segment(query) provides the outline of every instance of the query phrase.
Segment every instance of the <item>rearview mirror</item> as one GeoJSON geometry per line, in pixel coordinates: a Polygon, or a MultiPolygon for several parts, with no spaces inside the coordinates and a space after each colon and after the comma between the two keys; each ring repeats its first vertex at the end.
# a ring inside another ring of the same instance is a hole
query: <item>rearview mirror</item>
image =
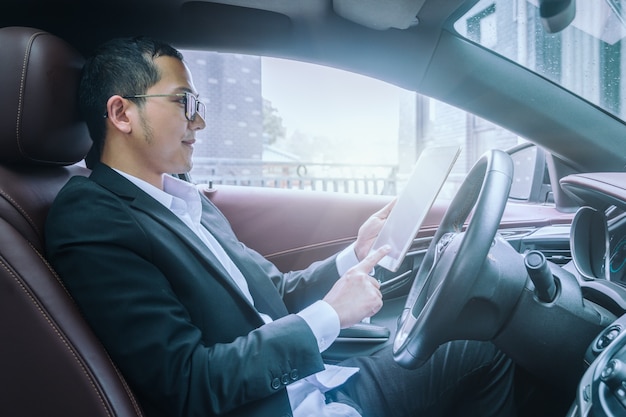
{"type": "Polygon", "coordinates": [[[540,15],[544,28],[550,33],[557,33],[564,29],[574,20],[576,13],[576,0],[539,0],[540,7],[539,8],[540,15]]]}

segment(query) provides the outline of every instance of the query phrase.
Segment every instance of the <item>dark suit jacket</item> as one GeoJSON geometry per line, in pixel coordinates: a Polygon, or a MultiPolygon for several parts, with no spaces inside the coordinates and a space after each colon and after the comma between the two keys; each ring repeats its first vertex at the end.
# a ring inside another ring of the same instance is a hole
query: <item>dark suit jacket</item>
{"type": "Polygon", "coordinates": [[[148,416],[209,416],[225,413],[232,416],[280,417],[292,414],[284,386],[323,369],[323,363],[312,331],[298,315],[290,314],[323,297],[339,277],[333,258],[322,261],[303,271],[283,273],[259,254],[239,242],[225,218],[208,199],[203,198],[204,212],[202,222],[210,230],[245,276],[255,301],[262,299],[267,303],[258,302],[259,309],[276,319],[267,326],[200,239],[166,208],[109,167],[101,164],[95,167],[90,178],[75,177],[61,190],[50,211],[46,228],[47,255],[94,330],[136,393],[148,416]]]}

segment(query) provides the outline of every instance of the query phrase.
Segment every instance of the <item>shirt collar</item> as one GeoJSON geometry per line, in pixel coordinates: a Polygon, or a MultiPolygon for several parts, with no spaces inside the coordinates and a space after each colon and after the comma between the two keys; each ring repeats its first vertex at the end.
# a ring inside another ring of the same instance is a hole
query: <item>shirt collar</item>
{"type": "Polygon", "coordinates": [[[166,207],[179,216],[186,213],[191,216],[194,221],[199,223],[202,210],[200,196],[196,186],[188,182],[176,178],[166,174],[163,179],[163,190],[160,189],[141,179],[114,168],[114,170],[166,207]]]}

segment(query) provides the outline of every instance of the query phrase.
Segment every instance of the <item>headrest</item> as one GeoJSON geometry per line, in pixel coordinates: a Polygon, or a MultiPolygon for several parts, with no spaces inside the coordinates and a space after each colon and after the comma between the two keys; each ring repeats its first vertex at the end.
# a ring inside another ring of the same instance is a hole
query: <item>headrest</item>
{"type": "Polygon", "coordinates": [[[0,49],[3,55],[0,64],[0,163],[14,165],[70,165],[83,159],[92,144],[85,123],[81,121],[78,114],[77,97],[80,74],[84,59],[77,51],[64,41],[49,33],[30,28],[18,27],[0,28],[0,49]]]}

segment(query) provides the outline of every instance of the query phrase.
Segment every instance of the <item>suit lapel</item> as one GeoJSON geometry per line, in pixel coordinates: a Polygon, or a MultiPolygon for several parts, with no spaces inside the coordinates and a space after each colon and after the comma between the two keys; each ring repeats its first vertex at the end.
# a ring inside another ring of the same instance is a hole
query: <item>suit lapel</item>
{"type": "Polygon", "coordinates": [[[244,250],[242,244],[238,241],[227,220],[223,215],[206,197],[202,195],[203,212],[202,219],[202,224],[210,231],[245,277],[251,294],[256,306],[260,311],[269,315],[275,319],[284,316],[288,314],[286,307],[278,291],[265,274],[256,263],[248,261],[246,254],[241,252],[244,250]]]}
{"type": "Polygon", "coordinates": [[[236,291],[244,302],[254,309],[254,307],[233,280],[217,258],[206,246],[198,236],[193,232],[174,214],[160,203],[137,187],[125,178],[104,164],[98,164],[94,168],[90,178],[95,182],[108,189],[123,199],[128,201],[130,206],[145,213],[177,235],[203,262],[207,268],[216,271],[216,276],[236,291]]]}

